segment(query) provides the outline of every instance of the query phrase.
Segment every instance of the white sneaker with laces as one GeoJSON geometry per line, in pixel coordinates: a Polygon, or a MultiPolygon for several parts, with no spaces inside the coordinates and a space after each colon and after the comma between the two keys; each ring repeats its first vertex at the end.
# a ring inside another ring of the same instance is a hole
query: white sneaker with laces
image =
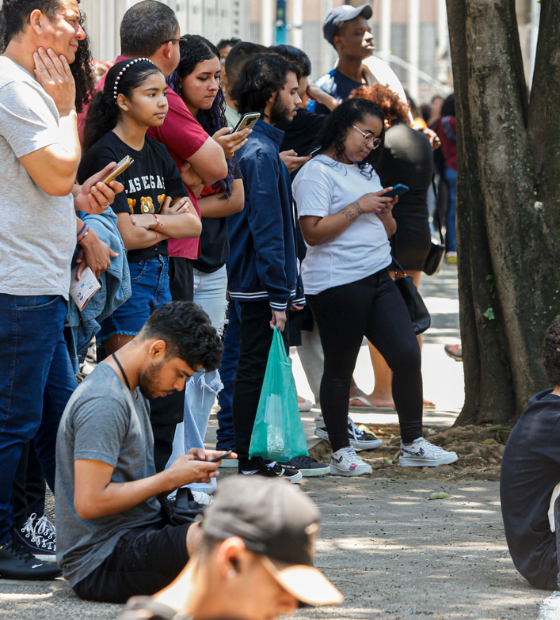
{"type": "Polygon", "coordinates": [[[346,447],[348,448],[343,448],[331,454],[331,461],[329,466],[329,470],[332,475],[349,476],[358,476],[372,473],[372,467],[359,458],[353,447],[346,447]]]}
{"type": "Polygon", "coordinates": [[[457,461],[458,457],[456,453],[446,451],[440,447],[432,444],[422,437],[415,440],[411,445],[405,446],[401,441],[399,461],[399,465],[407,467],[434,467],[446,464],[451,464],[457,461]]]}

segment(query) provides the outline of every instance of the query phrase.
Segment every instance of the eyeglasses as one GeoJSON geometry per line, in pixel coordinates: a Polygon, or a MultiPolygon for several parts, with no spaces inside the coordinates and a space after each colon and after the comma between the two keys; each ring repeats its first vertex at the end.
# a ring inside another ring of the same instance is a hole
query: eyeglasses
{"type": "Polygon", "coordinates": [[[376,149],[380,146],[381,142],[382,142],[380,138],[374,138],[374,136],[370,133],[366,133],[361,130],[355,126],[353,124],[352,127],[358,131],[360,133],[361,133],[367,145],[368,142],[372,142],[372,149],[376,149]]]}

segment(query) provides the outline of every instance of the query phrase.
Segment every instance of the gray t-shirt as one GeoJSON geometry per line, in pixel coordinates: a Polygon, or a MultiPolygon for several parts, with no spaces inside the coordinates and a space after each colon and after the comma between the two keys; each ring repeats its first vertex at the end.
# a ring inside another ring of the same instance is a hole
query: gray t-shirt
{"type": "Polygon", "coordinates": [[[2,218],[0,229],[0,255],[2,259],[2,268],[0,272],[0,293],[12,295],[62,295],[68,298],[71,260],[76,244],[76,218],[73,196],[60,197],[49,196],[36,185],[18,159],[60,141],[59,116],[54,100],[47,94],[30,73],[8,58],[1,56],[0,61],[0,160],[2,164],[2,173],[0,177],[0,211],[2,218]]]}
{"type": "Polygon", "coordinates": [[[64,576],[73,586],[85,578],[111,554],[121,536],[133,528],[150,525],[160,520],[160,506],[155,497],[120,514],[88,520],[80,519],[74,507],[74,461],[80,459],[103,461],[115,468],[110,481],[118,483],[128,482],[154,476],[153,436],[149,416],[149,404],[138,389],[134,398],[114,370],[102,362],[78,387],[67,404],[58,430],[56,457],[56,500],[57,560],[64,572],[64,576]]]}

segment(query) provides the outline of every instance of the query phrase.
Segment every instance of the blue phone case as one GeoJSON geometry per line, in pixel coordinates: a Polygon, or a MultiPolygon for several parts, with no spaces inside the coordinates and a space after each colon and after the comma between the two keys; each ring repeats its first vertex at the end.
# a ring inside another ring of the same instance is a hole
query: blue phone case
{"type": "Polygon", "coordinates": [[[391,198],[396,196],[400,196],[409,191],[408,187],[402,184],[397,184],[399,185],[394,186],[392,190],[389,192],[383,195],[383,197],[389,197],[391,198]]]}

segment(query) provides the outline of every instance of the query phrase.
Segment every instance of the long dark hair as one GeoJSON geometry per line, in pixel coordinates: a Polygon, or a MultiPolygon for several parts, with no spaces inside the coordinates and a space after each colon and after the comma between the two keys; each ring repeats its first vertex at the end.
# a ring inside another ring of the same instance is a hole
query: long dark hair
{"type": "MultiPolygon", "coordinates": [[[[175,71],[168,79],[168,84],[179,96],[183,97],[181,80],[191,74],[195,69],[198,63],[215,58],[220,58],[219,50],[215,45],[205,38],[199,35],[187,35],[182,36],[180,40],[180,61],[175,71]]],[[[196,119],[207,133],[211,136],[221,129],[228,126],[225,114],[225,97],[221,85],[210,109],[206,110],[199,110],[196,119]]],[[[233,183],[234,157],[228,160],[228,173],[226,179],[219,182],[227,196],[231,195],[233,183]]]]}
{"type": "Polygon", "coordinates": [[[380,108],[370,101],[362,98],[352,98],[343,102],[328,116],[319,138],[319,142],[321,146],[321,152],[334,145],[336,159],[342,161],[345,150],[345,141],[349,131],[356,122],[362,122],[367,115],[375,116],[381,120],[383,129],[379,136],[381,143],[377,149],[371,151],[368,156],[356,164],[364,174],[368,174],[366,169],[370,166],[375,170],[381,159],[381,155],[384,145],[385,132],[384,123],[385,117],[380,108]]]}
{"type": "Polygon", "coordinates": [[[120,113],[117,103],[117,94],[121,94],[130,99],[133,90],[141,85],[148,77],[157,73],[162,73],[160,69],[150,61],[146,59],[137,59],[135,60],[124,60],[114,65],[107,73],[103,90],[95,95],[89,108],[85,123],[83,142],[84,153],[94,144],[117,125],[120,113]]]}

